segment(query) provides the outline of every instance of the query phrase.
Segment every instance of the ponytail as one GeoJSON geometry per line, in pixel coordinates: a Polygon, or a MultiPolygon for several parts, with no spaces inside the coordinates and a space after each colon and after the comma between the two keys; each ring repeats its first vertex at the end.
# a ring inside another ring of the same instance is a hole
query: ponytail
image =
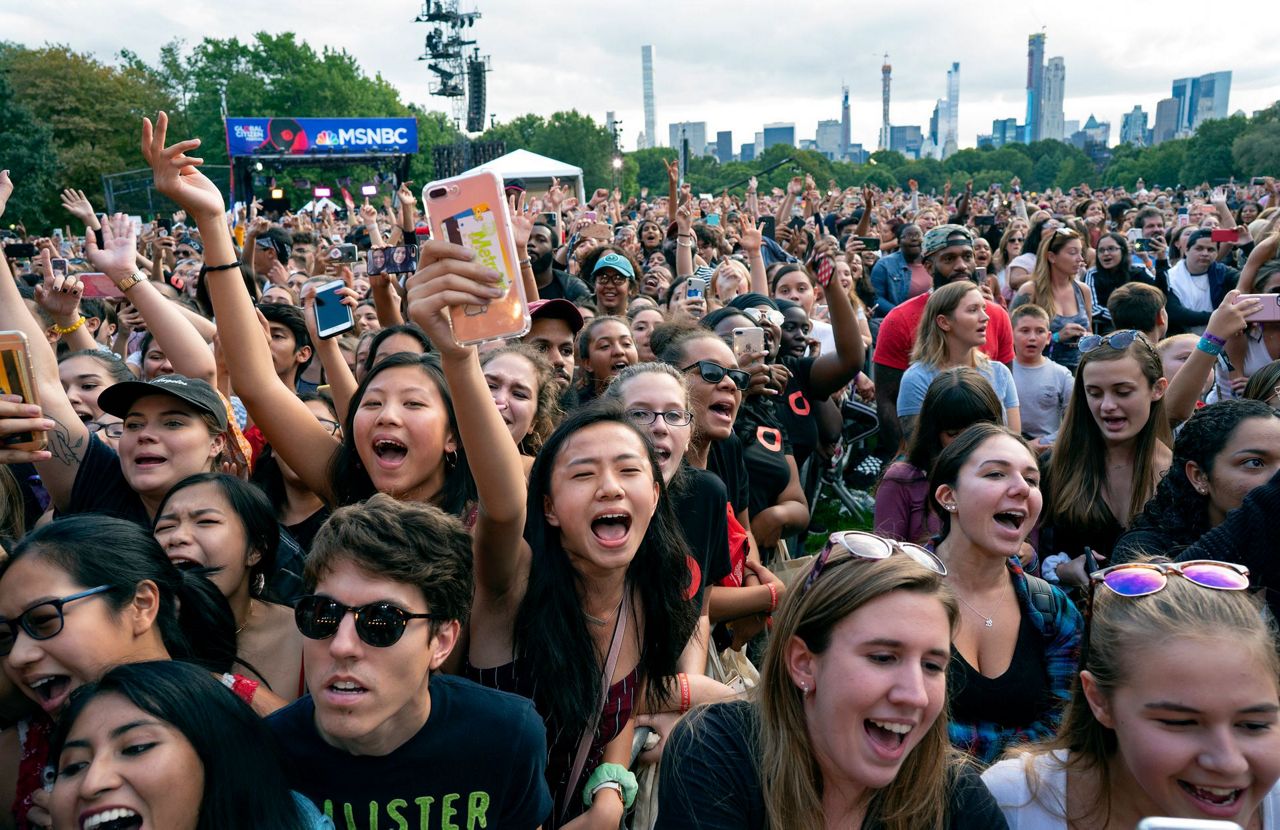
{"type": "Polygon", "coordinates": [[[227,600],[208,576],[217,569],[199,568],[178,571],[177,602],[177,615],[161,622],[161,636],[172,658],[197,665],[215,673],[229,672],[236,659],[237,648],[235,618],[227,600]]]}

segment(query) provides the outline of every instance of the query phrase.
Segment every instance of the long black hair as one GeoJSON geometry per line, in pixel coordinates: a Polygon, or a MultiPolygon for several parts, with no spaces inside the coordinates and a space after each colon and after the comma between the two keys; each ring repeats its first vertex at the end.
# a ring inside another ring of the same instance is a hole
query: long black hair
{"type": "Polygon", "coordinates": [[[72,727],[92,701],[104,695],[117,694],[142,711],[174,728],[188,740],[202,764],[204,785],[196,830],[234,827],[309,830],[291,794],[275,735],[253,711],[206,671],[191,665],[168,661],[152,661],[115,666],[98,681],[81,687],[72,694],[66,711],[52,737],[50,757],[56,766],[72,727]]]}
{"type": "Polygon", "coordinates": [[[236,659],[236,625],[232,611],[218,588],[199,570],[182,571],[174,566],[152,534],[133,522],[98,514],[78,514],[63,518],[28,533],[0,565],[0,580],[13,563],[28,557],[41,557],[66,572],[77,584],[87,589],[106,584],[112,588],[103,596],[116,612],[132,602],[139,584],[149,580],[158,587],[159,607],[155,623],[171,659],[190,662],[215,673],[227,673],[236,659]]]}
{"type": "Polygon", "coordinates": [[[259,552],[259,561],[250,567],[249,576],[251,585],[260,574],[264,580],[270,580],[276,569],[276,552],[280,542],[280,527],[275,517],[275,513],[267,497],[259,488],[236,477],[224,473],[204,472],[189,476],[179,481],[166,493],[156,511],[156,520],[153,524],[153,531],[169,500],[178,492],[200,484],[211,483],[216,485],[240,520],[245,530],[246,553],[251,550],[259,552]]]}
{"type": "MultiPolygon", "coordinates": [[[[1198,492],[1186,473],[1187,462],[1193,462],[1208,475],[1212,473],[1215,459],[1244,421],[1256,418],[1273,419],[1278,414],[1262,401],[1243,399],[1229,399],[1204,407],[1193,414],[1180,428],[1174,445],[1171,465],[1133,525],[1134,529],[1156,529],[1176,541],[1177,549],[1191,545],[1211,528],[1208,512],[1209,497],[1198,492]]],[[[1177,551],[1163,550],[1154,553],[1171,556],[1177,551]]]]}
{"type": "Polygon", "coordinates": [[[403,334],[415,339],[422,345],[424,354],[432,352],[432,347],[429,339],[425,332],[418,325],[411,323],[398,324],[383,328],[374,334],[365,360],[364,369],[366,373],[370,372],[378,362],[390,356],[386,354],[378,358],[378,350],[387,339],[398,334],[403,334]]]}
{"type": "MultiPolygon", "coordinates": [[[[336,507],[363,501],[377,492],[359,456],[356,446],[354,420],[369,386],[378,375],[389,369],[406,366],[420,368],[438,389],[446,408],[450,429],[456,437],[460,434],[451,394],[437,354],[395,353],[380,359],[364,377],[352,398],[343,427],[343,441],[330,466],[336,507]]],[[[475,485],[467,463],[465,449],[460,439],[457,443],[456,457],[450,464],[442,491],[434,503],[444,511],[461,517],[469,503],[476,499],[475,485]]]]}
{"type": "Polygon", "coordinates": [[[561,728],[580,733],[599,704],[602,668],[583,611],[579,591],[582,581],[561,544],[560,532],[545,519],[545,501],[551,494],[551,479],[561,450],[576,433],[599,424],[617,424],[636,434],[644,443],[654,480],[661,490],[658,505],[626,574],[626,588],[639,595],[644,627],[640,642],[639,678],[652,711],[659,711],[666,698],[666,680],[676,674],[678,660],[695,627],[698,610],[686,597],[689,550],[667,494],[659,463],[646,434],[627,419],[618,403],[605,400],[570,415],[546,441],[530,473],[525,538],[533,553],[527,591],[516,615],[514,653],[534,676],[536,708],[561,728]]]}

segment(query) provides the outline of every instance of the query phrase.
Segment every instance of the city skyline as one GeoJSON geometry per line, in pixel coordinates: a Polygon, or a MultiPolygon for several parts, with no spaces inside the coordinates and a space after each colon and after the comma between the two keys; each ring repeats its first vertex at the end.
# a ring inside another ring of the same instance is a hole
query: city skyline
{"type": "MultiPolygon", "coordinates": [[[[1048,55],[1064,57],[1068,68],[1064,120],[1083,123],[1090,115],[1113,124],[1113,142],[1124,115],[1138,105],[1151,115],[1170,94],[1171,80],[1232,70],[1230,110],[1251,113],[1280,99],[1280,62],[1267,26],[1237,26],[1229,36],[1188,24],[1184,15],[1151,15],[1149,10],[1089,0],[1067,7],[1004,6],[980,15],[906,7],[838,6],[803,0],[782,14],[761,0],[704,3],[694,7],[666,0],[603,9],[589,0],[557,0],[553,15],[531,15],[517,0],[462,0],[484,14],[470,32],[493,61],[488,80],[488,109],[499,121],[575,108],[602,123],[609,109],[625,125],[620,144],[630,151],[645,126],[639,47],[653,46],[657,140],[666,139],[668,123],[705,121],[709,135],[730,130],[737,146],[748,142],[766,121],[795,122],[799,139],[813,137],[819,120],[840,119],[841,85],[849,85],[851,142],[874,150],[881,128],[881,66],[887,51],[893,64],[891,124],[926,126],[936,101],[945,97],[944,73],[955,61],[964,65],[964,104],[959,114],[959,147],[972,147],[997,118],[1025,122],[1027,35],[1044,30],[1048,55]],[[605,23],[615,35],[598,37],[605,23]],[[664,25],[678,16],[684,26],[664,25]]],[[[319,14],[303,0],[279,0],[269,6],[238,0],[172,10],[135,0],[117,0],[108,16],[91,0],[68,0],[57,17],[30,6],[0,9],[0,26],[23,45],[64,44],[108,62],[124,48],[155,64],[162,44],[181,37],[190,49],[204,37],[251,37],[254,31],[295,32],[319,51],[325,47],[346,49],[368,74],[381,74],[409,102],[447,113],[449,101],[428,95],[429,72],[416,59],[422,50],[421,31],[408,24],[421,6],[420,0],[365,0],[359,16],[370,25],[354,25],[347,14],[319,14]]],[[[1269,3],[1247,0],[1235,8],[1241,21],[1269,11],[1269,3]]]]}

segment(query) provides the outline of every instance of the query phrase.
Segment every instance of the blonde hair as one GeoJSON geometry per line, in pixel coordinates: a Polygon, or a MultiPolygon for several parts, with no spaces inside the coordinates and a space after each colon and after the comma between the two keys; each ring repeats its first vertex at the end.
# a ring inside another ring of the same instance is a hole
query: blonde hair
{"type": "Polygon", "coordinates": [[[1052,253],[1056,255],[1072,241],[1081,240],[1083,246],[1083,237],[1073,229],[1064,227],[1045,234],[1040,243],[1035,266],[1032,272],[1030,297],[1032,303],[1044,309],[1051,319],[1057,315],[1056,306],[1053,299],[1052,280],[1052,271],[1047,254],[1052,253]]]}
{"type": "MultiPolygon", "coordinates": [[[[947,366],[949,355],[946,332],[937,325],[937,317],[944,316],[952,319],[963,298],[971,292],[982,292],[976,284],[968,280],[958,280],[933,291],[927,302],[916,333],[915,344],[911,356],[912,362],[941,368],[947,366]]],[[[988,362],[987,356],[974,346],[969,353],[974,365],[981,366],[988,362]]]]}
{"type": "MultiPolygon", "coordinates": [[[[1177,575],[1168,574],[1166,588],[1143,597],[1124,597],[1100,586],[1094,590],[1087,655],[1082,669],[1088,670],[1101,693],[1109,698],[1128,681],[1128,669],[1140,664],[1143,650],[1166,648],[1171,640],[1180,638],[1204,641],[1227,640],[1250,647],[1255,654],[1241,664],[1267,674],[1275,682],[1280,676],[1274,617],[1267,613],[1260,595],[1245,591],[1227,591],[1203,588],[1177,575]]],[[[1010,753],[1022,758],[1030,777],[1032,798],[1037,800],[1038,780],[1031,772],[1033,756],[1052,751],[1067,751],[1066,770],[1093,778],[1099,795],[1096,804],[1081,815],[1062,816],[1083,826],[1103,826],[1109,822],[1111,807],[1110,771],[1119,746],[1115,731],[1098,722],[1084,695],[1078,675],[1057,737],[1010,753]],[[1101,809],[1102,820],[1094,820],[1101,809]]],[[[1149,557],[1134,560],[1138,562],[1168,561],[1149,557]]]]}
{"type": "MultiPolygon", "coordinates": [[[[799,637],[813,653],[821,654],[829,647],[832,630],[847,617],[875,599],[900,590],[937,598],[945,609],[952,633],[958,619],[958,606],[943,577],[900,554],[881,560],[848,561],[834,552],[821,575],[809,590],[788,592],[774,618],[774,626],[762,666],[762,678],[754,702],[760,713],[758,758],[765,807],[770,827],[819,830],[823,827],[821,775],[815,760],[804,708],[803,692],[794,684],[786,665],[787,646],[793,637],[799,637]]],[[[951,747],[947,732],[947,717],[944,709],[905,759],[891,784],[872,793],[867,812],[886,830],[940,830],[944,825],[952,770],[960,756],[951,747]]]]}

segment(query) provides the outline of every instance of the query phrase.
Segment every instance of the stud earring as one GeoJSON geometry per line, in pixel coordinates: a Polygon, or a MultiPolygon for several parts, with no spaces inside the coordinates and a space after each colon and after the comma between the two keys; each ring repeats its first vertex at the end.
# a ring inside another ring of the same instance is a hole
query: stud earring
{"type": "Polygon", "coordinates": [[[956,512],[957,506],[953,503],[943,505],[944,509],[949,512],[956,512]]]}

